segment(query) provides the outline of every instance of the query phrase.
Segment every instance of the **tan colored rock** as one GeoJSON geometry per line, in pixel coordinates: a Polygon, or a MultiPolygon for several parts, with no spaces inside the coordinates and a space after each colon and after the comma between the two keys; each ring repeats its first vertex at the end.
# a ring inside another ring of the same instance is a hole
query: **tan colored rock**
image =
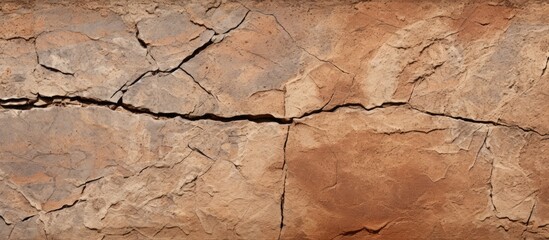
{"type": "Polygon", "coordinates": [[[490,158],[494,165],[491,180],[493,204],[497,217],[520,222],[528,226],[528,232],[532,233],[536,233],[540,236],[549,237],[549,231],[547,227],[549,221],[549,215],[546,213],[549,203],[547,196],[549,187],[545,179],[547,174],[547,167],[544,165],[548,158],[547,151],[549,151],[549,139],[534,133],[525,133],[519,130],[506,128],[493,128],[490,133],[482,152],[490,158]]]}
{"type": "Polygon", "coordinates": [[[39,35],[36,40],[36,48],[40,65],[53,70],[54,71],[43,71],[41,77],[49,80],[54,83],[43,86],[37,85],[39,93],[46,96],[63,95],[76,95],[84,97],[116,102],[120,96],[115,94],[123,86],[128,82],[132,82],[152,67],[145,58],[146,50],[143,49],[131,39],[116,38],[114,43],[91,39],[89,36],[69,31],[55,31],[39,35]]]}
{"type": "Polygon", "coordinates": [[[102,107],[53,107],[48,109],[18,112],[10,111],[1,114],[0,121],[5,127],[0,130],[0,158],[2,162],[3,182],[11,186],[5,191],[16,190],[14,194],[2,194],[2,202],[18,204],[3,206],[0,212],[7,223],[13,223],[28,215],[22,211],[40,210],[40,221],[44,223],[44,231],[52,238],[67,238],[124,234],[134,229],[148,237],[167,236],[178,238],[185,236],[195,239],[229,237],[257,238],[278,236],[281,216],[280,205],[282,186],[283,145],[286,138],[286,127],[274,123],[258,124],[244,121],[227,123],[208,121],[192,122],[180,120],[155,120],[148,116],[115,111],[102,107]],[[24,194],[24,199],[16,201],[17,194],[24,194]]]}
{"type": "Polygon", "coordinates": [[[182,66],[201,85],[219,99],[218,108],[214,113],[223,116],[248,115],[259,115],[268,114],[277,117],[298,117],[310,112],[336,105],[337,101],[332,101],[333,97],[344,98],[349,93],[344,91],[352,84],[352,75],[343,72],[332,64],[320,61],[296,45],[291,37],[273,16],[251,11],[242,24],[225,37],[222,42],[211,46],[182,66]]]}
{"type": "Polygon", "coordinates": [[[212,37],[214,32],[193,23],[191,21],[187,14],[180,14],[172,13],[168,15],[144,20],[137,23],[138,32],[138,36],[147,46],[150,50],[150,54],[155,60],[160,70],[170,70],[178,67],[186,57],[191,55],[195,50],[209,42],[212,37]]]}
{"type": "Polygon", "coordinates": [[[8,60],[14,57],[19,57],[20,64],[13,70],[4,69],[4,74],[12,77],[1,77],[6,86],[2,91],[2,98],[30,98],[34,95],[39,94],[43,96],[76,96],[116,102],[121,95],[119,89],[132,82],[147,71],[153,70],[153,66],[146,56],[146,50],[141,47],[135,36],[118,15],[108,11],[100,12],[90,11],[74,7],[54,7],[32,12],[13,13],[2,17],[6,19],[5,26],[0,33],[15,49],[4,50],[0,58],[8,60]],[[24,43],[20,38],[35,38],[24,43]],[[22,29],[14,32],[7,29],[22,29]],[[30,45],[33,41],[35,46],[30,45]]]}
{"type": "Polygon", "coordinates": [[[199,1],[194,3],[193,3],[188,7],[188,11],[192,16],[193,20],[192,21],[198,24],[205,26],[219,34],[224,34],[237,27],[244,19],[249,11],[242,3],[229,1],[215,1],[211,2],[205,1],[199,1]]]}
{"type": "Polygon", "coordinates": [[[549,238],[547,166],[549,146],[549,3],[533,0],[481,1],[264,1],[195,0],[187,1],[9,1],[0,1],[0,221],[0,239],[544,239],[549,238]]]}
{"type": "Polygon", "coordinates": [[[138,82],[130,87],[124,95],[123,101],[124,103],[140,109],[147,109],[156,113],[180,113],[198,116],[214,112],[219,100],[208,90],[204,88],[192,79],[193,78],[180,69],[172,73],[160,73],[153,76],[145,76],[138,82]]]}
{"type": "Polygon", "coordinates": [[[420,82],[416,87],[410,101],[414,105],[426,110],[436,112],[441,112],[451,115],[504,123],[534,129],[543,133],[549,133],[547,110],[549,97],[542,93],[548,91],[547,76],[542,74],[547,62],[549,49],[548,26],[534,22],[528,22],[517,16],[493,46],[480,42],[475,43],[464,50],[462,63],[450,62],[456,70],[452,74],[451,85],[443,77],[448,74],[444,69],[420,82]],[[490,50],[484,52],[479,48],[487,48],[490,50]],[[536,107],[523,107],[531,104],[536,107]]]}
{"type": "Polygon", "coordinates": [[[339,100],[337,104],[358,103],[370,108],[389,102],[409,102],[417,108],[430,112],[519,126],[547,134],[547,96],[543,94],[547,89],[545,69],[547,65],[547,29],[548,23],[544,15],[548,8],[546,4],[511,3],[506,5],[483,2],[466,4],[462,2],[439,4],[427,1],[416,3],[404,3],[400,1],[376,1],[353,4],[343,3],[335,4],[325,3],[296,5],[267,1],[257,3],[253,2],[247,3],[249,8],[276,16],[279,22],[289,33],[298,45],[320,59],[331,62],[345,71],[355,75],[353,82],[348,89],[348,97],[339,100]]]}
{"type": "Polygon", "coordinates": [[[33,43],[22,39],[15,39],[11,40],[0,40],[0,100],[23,98],[30,99],[34,97],[32,92],[28,91],[32,86],[32,82],[34,81],[33,70],[37,64],[35,48],[33,43]]]}
{"type": "MultiPolygon", "coordinates": [[[[322,113],[300,120],[291,126],[286,152],[286,158],[288,171],[285,194],[283,239],[321,239],[368,238],[393,239],[411,238],[460,239],[466,238],[515,239],[521,235],[522,224],[509,222],[510,233],[498,227],[501,215],[497,193],[501,187],[492,183],[499,174],[497,162],[492,176],[492,160],[495,155],[503,156],[508,152],[502,151],[491,153],[486,151],[486,147],[492,151],[496,150],[492,146],[496,140],[514,142],[513,138],[507,135],[499,136],[487,134],[498,131],[479,124],[465,122],[446,117],[432,116],[404,107],[388,107],[371,111],[344,109],[331,113],[322,113]],[[491,186],[494,186],[494,203],[497,208],[492,210],[491,186]]],[[[521,194],[522,190],[510,189],[513,194],[521,194]]],[[[516,159],[513,154],[508,158],[516,159]]]]}

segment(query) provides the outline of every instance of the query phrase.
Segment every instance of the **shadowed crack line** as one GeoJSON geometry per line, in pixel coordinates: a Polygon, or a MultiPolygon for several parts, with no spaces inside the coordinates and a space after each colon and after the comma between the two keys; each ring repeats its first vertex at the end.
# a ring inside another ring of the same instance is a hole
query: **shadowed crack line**
{"type": "Polygon", "coordinates": [[[542,72],[540,76],[540,77],[544,77],[543,76],[545,73],[548,67],[549,63],[549,57],[547,57],[544,68],[543,67],[542,72]]]}
{"type": "Polygon", "coordinates": [[[351,237],[361,232],[366,232],[371,235],[376,235],[380,233],[384,228],[388,226],[390,222],[386,222],[384,225],[376,229],[370,228],[365,226],[359,229],[347,231],[343,232],[332,238],[333,239],[334,239],[341,236],[342,237],[351,237]]]}
{"type": "Polygon", "coordinates": [[[199,82],[195,79],[193,75],[190,74],[190,73],[183,69],[180,69],[189,76],[199,87],[209,95],[211,96],[219,102],[219,100],[217,96],[212,93],[212,92],[201,85],[200,82],[199,82]]]}
{"type": "Polygon", "coordinates": [[[0,215],[0,219],[7,225],[11,225],[12,224],[8,223],[2,215],[0,215]]]}
{"type": "Polygon", "coordinates": [[[74,73],[72,73],[64,72],[60,70],[53,67],[48,66],[41,63],[39,65],[50,71],[63,74],[64,75],[70,76],[74,76],[74,73]]]}
{"type": "Polygon", "coordinates": [[[33,215],[31,215],[26,217],[21,220],[21,222],[23,222],[27,221],[32,218],[36,216],[35,214],[33,215]]]}
{"type": "Polygon", "coordinates": [[[139,37],[139,30],[138,26],[139,22],[137,22],[136,24],[135,22],[135,27],[136,31],[135,36],[142,48],[147,49],[147,54],[148,52],[148,45],[144,40],[139,37]]]}
{"type": "Polygon", "coordinates": [[[380,105],[370,107],[366,107],[359,103],[349,103],[337,105],[329,109],[320,109],[314,110],[297,117],[291,117],[287,118],[281,117],[276,117],[271,114],[246,114],[230,116],[221,116],[211,113],[200,115],[185,114],[174,112],[154,112],[147,108],[137,107],[129,104],[123,103],[122,98],[116,103],[109,101],[86,98],[78,96],[51,96],[49,97],[38,95],[33,99],[23,98],[5,99],[0,101],[0,107],[4,109],[21,110],[29,110],[35,108],[46,108],[52,106],[63,106],[67,105],[86,106],[93,106],[106,107],[112,110],[121,109],[125,110],[131,113],[148,115],[158,119],[180,118],[191,121],[209,120],[222,122],[243,121],[249,121],[259,123],[264,123],[268,122],[282,124],[291,124],[307,117],[321,113],[335,112],[341,108],[348,108],[361,109],[367,111],[371,111],[379,108],[396,107],[403,107],[429,115],[448,118],[465,122],[518,129],[524,132],[534,133],[542,137],[549,136],[549,134],[543,134],[532,129],[515,125],[508,125],[498,122],[486,120],[479,120],[465,117],[448,115],[443,113],[437,113],[419,109],[406,102],[386,102],[380,105]],[[40,101],[39,105],[34,104],[40,101]]]}
{"type": "Polygon", "coordinates": [[[280,240],[282,235],[282,231],[285,225],[284,224],[284,214],[285,194],[286,190],[287,170],[286,149],[289,137],[291,125],[289,125],[287,131],[285,141],[283,147],[283,164],[282,168],[283,172],[283,187],[280,202],[281,200],[280,206],[281,216],[280,225],[280,229],[278,237],[278,240],[280,240]]]}

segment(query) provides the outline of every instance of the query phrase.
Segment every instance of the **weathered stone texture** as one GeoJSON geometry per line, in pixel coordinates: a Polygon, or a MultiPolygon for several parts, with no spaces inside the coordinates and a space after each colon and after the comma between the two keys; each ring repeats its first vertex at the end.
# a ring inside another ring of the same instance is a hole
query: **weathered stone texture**
{"type": "Polygon", "coordinates": [[[100,236],[96,229],[102,234],[124,234],[134,230],[147,237],[162,235],[173,237],[187,235],[193,238],[217,238],[230,237],[257,238],[278,235],[280,222],[280,204],[283,185],[283,148],[288,128],[274,123],[260,124],[241,121],[228,123],[209,121],[191,122],[179,119],[154,120],[147,116],[114,111],[105,108],[91,107],[56,107],[31,111],[2,113],[1,145],[3,206],[1,214],[6,223],[16,223],[29,216],[39,215],[46,232],[57,238],[100,236]]]}
{"type": "Polygon", "coordinates": [[[380,1],[226,1],[128,1],[124,0],[58,1],[4,1],[0,2],[0,239],[549,239],[549,19],[549,2],[533,0],[481,1],[380,1]]]}

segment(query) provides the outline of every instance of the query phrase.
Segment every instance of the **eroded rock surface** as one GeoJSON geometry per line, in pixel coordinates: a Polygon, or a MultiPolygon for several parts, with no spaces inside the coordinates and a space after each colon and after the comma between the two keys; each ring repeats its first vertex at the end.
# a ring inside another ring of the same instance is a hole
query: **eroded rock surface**
{"type": "Polygon", "coordinates": [[[6,223],[13,224],[29,217],[39,216],[45,231],[56,238],[68,238],[124,234],[134,231],[147,237],[162,236],[168,237],[187,236],[193,238],[259,238],[278,235],[280,222],[280,204],[283,185],[283,148],[288,127],[273,123],[260,124],[243,121],[224,123],[212,121],[191,122],[179,119],[155,120],[149,116],[113,111],[107,108],[95,107],[55,107],[30,111],[2,113],[0,118],[3,125],[1,144],[3,205],[0,214],[6,223]]]}
{"type": "Polygon", "coordinates": [[[549,159],[549,4],[543,1],[330,1],[96,1],[46,2],[0,1],[0,211],[0,239],[544,239],[549,238],[549,189],[546,164],[549,159]]]}

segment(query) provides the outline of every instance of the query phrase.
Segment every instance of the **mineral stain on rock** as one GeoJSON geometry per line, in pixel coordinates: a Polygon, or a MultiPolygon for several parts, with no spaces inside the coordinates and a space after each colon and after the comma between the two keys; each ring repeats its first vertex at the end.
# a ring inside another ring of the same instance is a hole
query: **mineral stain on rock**
{"type": "Polygon", "coordinates": [[[549,239],[549,187],[548,183],[549,139],[549,3],[535,0],[483,1],[277,1],[128,1],[124,0],[56,2],[0,0],[0,230],[2,239],[549,239]]]}

